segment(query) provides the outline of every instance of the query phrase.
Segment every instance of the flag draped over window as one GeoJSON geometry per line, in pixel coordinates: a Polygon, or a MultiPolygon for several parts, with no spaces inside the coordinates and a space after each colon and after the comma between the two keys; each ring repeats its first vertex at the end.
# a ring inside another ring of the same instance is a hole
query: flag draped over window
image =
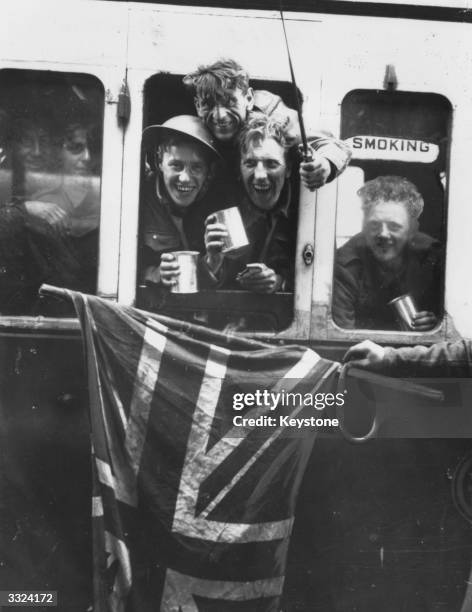
{"type": "MultiPolygon", "coordinates": [[[[94,612],[126,612],[279,612],[287,554],[297,492],[314,441],[313,431],[290,436],[285,427],[236,427],[231,419],[237,414],[249,417],[272,414],[268,407],[250,406],[236,413],[231,402],[236,389],[332,391],[338,364],[320,358],[312,349],[295,346],[271,346],[106,302],[98,298],[71,292],[80,318],[86,347],[89,380],[94,484],[92,507],[94,530],[94,612]]],[[[291,415],[301,415],[304,407],[291,407],[291,415]]]]}

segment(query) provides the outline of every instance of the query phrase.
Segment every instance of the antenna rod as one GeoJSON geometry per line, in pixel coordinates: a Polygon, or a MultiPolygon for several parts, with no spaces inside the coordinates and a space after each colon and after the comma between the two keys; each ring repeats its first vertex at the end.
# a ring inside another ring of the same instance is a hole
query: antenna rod
{"type": "Polygon", "coordinates": [[[304,123],[301,108],[301,103],[291,59],[291,55],[285,26],[282,3],[281,1],[279,10],[281,18],[285,42],[286,49],[288,57],[289,66],[296,105],[296,109],[298,117],[303,151],[303,157],[307,161],[310,157],[304,123]]]}

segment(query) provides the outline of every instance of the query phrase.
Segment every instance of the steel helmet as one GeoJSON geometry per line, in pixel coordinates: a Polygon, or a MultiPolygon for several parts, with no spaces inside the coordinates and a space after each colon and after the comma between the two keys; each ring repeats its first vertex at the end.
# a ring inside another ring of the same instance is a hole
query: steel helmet
{"type": "Polygon", "coordinates": [[[167,137],[178,134],[182,134],[195,140],[204,145],[210,150],[212,154],[220,158],[222,158],[215,146],[215,142],[213,137],[202,121],[198,117],[190,115],[180,115],[171,118],[161,125],[152,125],[145,128],[142,137],[142,143],[144,148],[149,149],[158,145],[167,137]]]}

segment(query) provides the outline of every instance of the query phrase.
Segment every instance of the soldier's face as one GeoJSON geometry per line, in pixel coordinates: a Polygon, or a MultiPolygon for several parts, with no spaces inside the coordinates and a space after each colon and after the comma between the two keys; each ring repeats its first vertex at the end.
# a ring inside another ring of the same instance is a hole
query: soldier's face
{"type": "Polygon", "coordinates": [[[179,144],[170,146],[162,152],[161,159],[159,166],[165,186],[169,195],[175,204],[180,208],[184,209],[193,204],[201,192],[204,185],[209,174],[209,166],[207,161],[198,148],[189,144],[179,144]]]}
{"type": "Polygon", "coordinates": [[[401,203],[392,201],[384,201],[377,204],[365,215],[363,229],[367,244],[376,260],[380,263],[386,264],[398,261],[402,256],[411,234],[413,228],[413,224],[405,206],[401,203]]]}
{"type": "Polygon", "coordinates": [[[198,96],[194,99],[198,116],[204,121],[208,128],[217,139],[222,142],[230,142],[235,138],[246,119],[248,111],[252,109],[254,101],[253,96],[253,92],[250,87],[245,93],[239,88],[229,89],[214,98],[205,98],[198,96]]]}
{"type": "Polygon", "coordinates": [[[252,203],[258,208],[266,211],[271,210],[276,206],[286,179],[289,174],[284,148],[272,138],[267,138],[262,140],[253,140],[249,145],[246,153],[242,155],[240,167],[242,180],[247,193],[252,203]]]}

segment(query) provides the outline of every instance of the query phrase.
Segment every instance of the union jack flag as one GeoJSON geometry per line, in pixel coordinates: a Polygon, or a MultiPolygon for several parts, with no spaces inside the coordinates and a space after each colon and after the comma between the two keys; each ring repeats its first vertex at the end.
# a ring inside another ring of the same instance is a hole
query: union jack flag
{"type": "MultiPolygon", "coordinates": [[[[285,427],[266,428],[245,427],[242,435],[227,416],[232,413],[231,395],[238,386],[317,392],[333,391],[338,364],[322,359],[312,349],[295,346],[277,347],[103,301],[99,298],[71,292],[81,322],[86,348],[90,396],[94,487],[92,505],[94,533],[94,612],[279,612],[296,496],[315,436],[311,433],[295,437],[287,435],[285,427]]],[[[244,417],[268,414],[268,407],[246,408],[244,417]]],[[[302,413],[303,406],[291,408],[292,417],[302,413]]]]}

